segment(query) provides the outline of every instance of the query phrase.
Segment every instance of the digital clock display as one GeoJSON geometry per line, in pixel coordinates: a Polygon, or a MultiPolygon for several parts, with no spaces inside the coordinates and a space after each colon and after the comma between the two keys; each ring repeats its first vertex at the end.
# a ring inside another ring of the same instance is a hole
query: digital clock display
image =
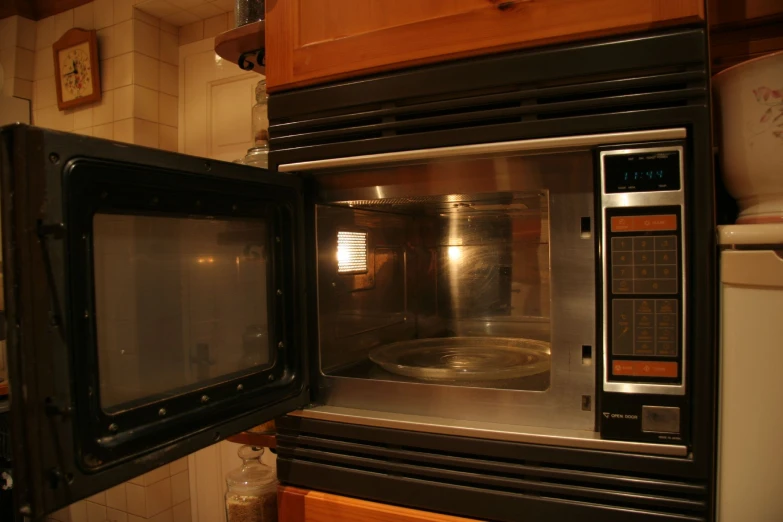
{"type": "Polygon", "coordinates": [[[680,152],[676,150],[637,153],[627,154],[610,154],[603,156],[605,193],[668,191],[680,189],[680,152]]]}

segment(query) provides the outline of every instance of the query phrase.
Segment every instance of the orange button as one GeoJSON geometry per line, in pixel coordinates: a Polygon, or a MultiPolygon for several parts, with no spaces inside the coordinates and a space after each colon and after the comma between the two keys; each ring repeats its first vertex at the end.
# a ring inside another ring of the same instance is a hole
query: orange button
{"type": "Polygon", "coordinates": [[[634,217],[611,217],[611,230],[614,232],[630,231],[634,230],[633,225],[634,217]]]}
{"type": "Polygon", "coordinates": [[[639,231],[677,230],[676,215],[649,215],[647,216],[636,216],[634,219],[634,230],[639,231]]]}
{"type": "Polygon", "coordinates": [[[646,215],[642,216],[616,216],[611,218],[611,232],[648,231],[677,230],[677,219],[676,215],[646,215]]]}
{"type": "Polygon", "coordinates": [[[612,374],[617,375],[651,377],[676,378],[678,371],[678,362],[646,361],[616,361],[612,362],[612,374]]]}

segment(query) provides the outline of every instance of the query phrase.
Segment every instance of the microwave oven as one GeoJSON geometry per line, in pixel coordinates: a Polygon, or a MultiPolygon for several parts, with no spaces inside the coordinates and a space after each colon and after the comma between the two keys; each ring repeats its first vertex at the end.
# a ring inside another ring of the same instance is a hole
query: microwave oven
{"type": "Polygon", "coordinates": [[[520,509],[541,519],[708,520],[713,502],[715,319],[713,209],[705,35],[699,28],[492,56],[270,96],[271,171],[18,125],[3,128],[0,155],[4,295],[10,378],[14,492],[18,513],[35,518],[271,418],[278,418],[278,473],[282,483],[485,519],[518,520],[520,509]]]}

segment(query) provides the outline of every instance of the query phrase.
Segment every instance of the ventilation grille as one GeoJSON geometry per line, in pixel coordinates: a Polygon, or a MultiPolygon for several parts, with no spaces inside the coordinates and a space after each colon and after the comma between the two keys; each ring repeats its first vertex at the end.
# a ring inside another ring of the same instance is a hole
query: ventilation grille
{"type": "Polygon", "coordinates": [[[337,232],[337,252],[338,274],[355,274],[366,273],[368,269],[367,242],[367,232],[353,231],[344,231],[342,230],[337,232]]]}
{"type": "Polygon", "coordinates": [[[632,77],[603,78],[599,81],[583,81],[571,78],[567,84],[545,86],[533,85],[514,85],[482,91],[451,93],[441,99],[432,96],[416,99],[401,99],[372,106],[348,107],[333,111],[311,114],[299,121],[276,121],[270,128],[272,150],[278,151],[290,148],[356,142],[364,140],[448,130],[463,130],[467,133],[481,133],[481,127],[494,125],[564,119],[585,116],[605,115],[638,110],[681,107],[706,98],[706,76],[703,70],[683,68],[679,70],[646,71],[644,75],[632,77]]]}
{"type": "Polygon", "coordinates": [[[318,475],[354,473],[356,481],[379,475],[408,482],[415,481],[423,485],[437,485],[495,494],[522,496],[526,498],[581,506],[588,510],[605,510],[607,514],[621,514],[631,509],[647,516],[644,520],[677,520],[699,521],[706,520],[708,492],[705,484],[684,481],[675,477],[647,476],[608,469],[572,467],[536,461],[495,459],[484,456],[440,452],[436,450],[340,438],[296,431],[287,431],[284,423],[278,423],[277,448],[282,470],[288,470],[281,475],[282,481],[305,487],[319,488],[325,485],[308,482],[306,469],[318,475]],[[295,473],[293,466],[301,466],[295,473]]]}

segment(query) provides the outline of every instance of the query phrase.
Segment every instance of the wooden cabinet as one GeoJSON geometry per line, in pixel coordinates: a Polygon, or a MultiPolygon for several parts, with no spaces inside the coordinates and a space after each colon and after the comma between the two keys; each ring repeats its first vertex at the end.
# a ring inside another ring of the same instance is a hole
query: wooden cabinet
{"type": "Polygon", "coordinates": [[[783,50],[783,0],[708,0],[708,8],[711,36],[710,43],[713,74],[741,62],[773,52],[783,50]]]}
{"type": "Polygon", "coordinates": [[[463,57],[691,22],[704,19],[704,0],[337,0],[267,0],[266,27],[267,88],[270,92],[422,64],[463,57]]]}
{"type": "Polygon", "coordinates": [[[278,492],[278,522],[435,522],[478,522],[473,519],[457,517],[362,500],[309,490],[280,486],[278,492]]]}

